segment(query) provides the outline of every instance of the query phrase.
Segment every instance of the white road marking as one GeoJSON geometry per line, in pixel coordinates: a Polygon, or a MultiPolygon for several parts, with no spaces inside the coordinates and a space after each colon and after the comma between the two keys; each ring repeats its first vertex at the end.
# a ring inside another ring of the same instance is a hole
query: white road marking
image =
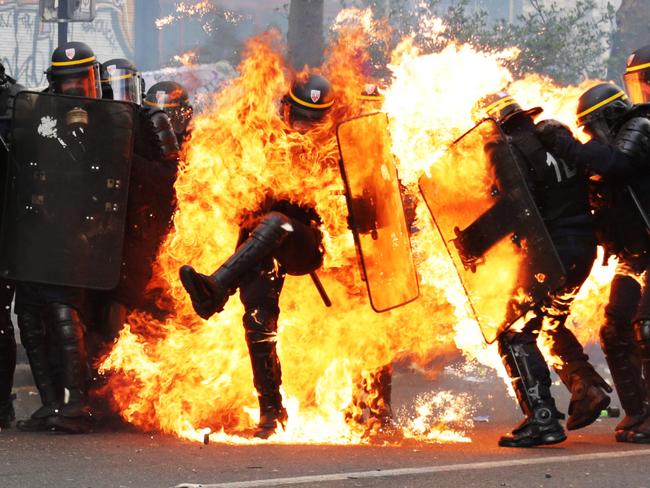
{"type": "Polygon", "coordinates": [[[539,458],[481,462],[410,468],[340,473],[259,480],[210,484],[180,484],[173,488],[248,488],[319,483],[370,478],[382,478],[419,475],[447,472],[501,468],[506,467],[534,465],[549,463],[564,463],[604,459],[608,460],[629,457],[650,456],[650,448],[641,450],[631,450],[564,456],[548,456],[539,458]]]}

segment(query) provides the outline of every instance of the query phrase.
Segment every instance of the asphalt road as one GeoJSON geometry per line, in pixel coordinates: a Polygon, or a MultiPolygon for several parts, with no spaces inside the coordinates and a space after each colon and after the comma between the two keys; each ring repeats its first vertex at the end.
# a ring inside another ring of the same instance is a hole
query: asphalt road
{"type": "Polygon", "coordinates": [[[133,432],[97,433],[84,436],[71,436],[52,434],[31,434],[3,431],[0,435],[0,484],[1,488],[90,487],[169,488],[177,486],[198,487],[334,486],[343,487],[650,487],[650,445],[640,446],[616,444],[610,435],[615,419],[605,419],[558,446],[523,450],[497,448],[495,440],[507,425],[478,424],[471,434],[473,438],[472,444],[416,444],[396,446],[333,446],[287,445],[237,446],[211,444],[206,446],[184,442],[167,436],[133,432]]]}
{"type": "MultiPolygon", "coordinates": [[[[329,445],[275,445],[237,446],[212,443],[206,446],[178,440],[170,436],[127,430],[119,432],[100,431],[84,436],[71,436],[52,433],[27,434],[11,429],[0,432],[0,488],[170,488],[179,486],[213,488],[219,487],[234,488],[279,486],[328,487],[546,487],[615,487],[650,488],[650,445],[617,444],[613,438],[614,418],[602,418],[589,428],[571,434],[566,442],[557,446],[532,449],[508,449],[496,447],[497,438],[520,421],[520,414],[514,401],[507,396],[503,383],[490,375],[484,376],[445,369],[433,382],[406,368],[398,368],[393,383],[393,403],[397,409],[409,405],[417,394],[428,391],[446,389],[471,393],[477,400],[476,416],[481,418],[467,434],[473,439],[469,444],[427,444],[411,441],[398,445],[333,446],[329,445]]],[[[32,386],[18,386],[17,415],[25,418],[38,405],[38,398],[32,386]]],[[[554,389],[560,408],[566,409],[568,397],[563,387],[558,384],[554,389]]],[[[602,356],[594,349],[589,352],[604,375],[602,356]]]]}

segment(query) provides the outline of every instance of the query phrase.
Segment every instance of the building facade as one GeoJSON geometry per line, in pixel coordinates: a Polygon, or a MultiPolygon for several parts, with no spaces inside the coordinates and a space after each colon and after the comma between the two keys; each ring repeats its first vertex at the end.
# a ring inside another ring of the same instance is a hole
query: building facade
{"type": "MultiPolygon", "coordinates": [[[[57,44],[57,23],[43,23],[39,16],[39,0],[0,0],[0,59],[9,74],[27,87],[40,87],[47,83],[44,73],[49,64],[51,55],[57,44]]],[[[93,22],[85,23],[69,23],[68,40],[85,42],[93,48],[99,60],[121,57],[133,59],[135,50],[135,0],[97,0],[97,16],[93,22]]]]}

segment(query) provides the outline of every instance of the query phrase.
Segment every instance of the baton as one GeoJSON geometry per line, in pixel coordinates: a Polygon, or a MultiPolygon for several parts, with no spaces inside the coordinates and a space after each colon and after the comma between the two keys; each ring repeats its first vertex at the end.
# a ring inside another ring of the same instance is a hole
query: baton
{"type": "Polygon", "coordinates": [[[332,303],[323,285],[315,271],[311,271],[309,274],[322,300],[326,307],[331,307],[332,303]]]}

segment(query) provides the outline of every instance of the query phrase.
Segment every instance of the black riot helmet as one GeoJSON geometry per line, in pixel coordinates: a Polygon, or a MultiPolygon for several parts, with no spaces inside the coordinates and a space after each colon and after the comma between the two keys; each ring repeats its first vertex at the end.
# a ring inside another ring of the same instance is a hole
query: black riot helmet
{"type": "Polygon", "coordinates": [[[373,112],[381,110],[385,97],[377,84],[371,83],[365,83],[357,99],[361,101],[361,109],[365,112],[373,112]]]}
{"type": "Polygon", "coordinates": [[[632,103],[637,104],[646,103],[650,102],[650,44],[635,51],[628,57],[626,70],[623,76],[624,84],[632,103]]]}
{"type": "Polygon", "coordinates": [[[101,98],[102,94],[101,89],[99,64],[92,49],[83,42],[67,42],[61,46],[57,47],[53,53],[50,67],[46,72],[51,91],[55,93],[73,96],[80,96],[92,98],[101,98]]]}
{"type": "Polygon", "coordinates": [[[193,115],[193,108],[190,103],[188,92],[181,84],[171,81],[162,81],[154,85],[148,90],[143,104],[147,107],[162,110],[167,114],[172,124],[174,130],[181,143],[193,115]]]}
{"type": "Polygon", "coordinates": [[[584,127],[585,132],[600,142],[607,143],[611,142],[614,135],[611,131],[617,120],[631,108],[631,104],[628,99],[624,91],[618,86],[612,83],[601,83],[585,91],[579,98],[577,112],[577,123],[579,127],[584,127]]]}
{"type": "Polygon", "coordinates": [[[293,82],[288,93],[283,100],[283,117],[288,124],[295,128],[299,126],[307,128],[317,121],[322,119],[334,103],[333,89],[331,83],[323,76],[313,73],[299,75],[293,82]]]}
{"type": "Polygon", "coordinates": [[[379,85],[372,83],[365,83],[359,97],[359,99],[365,102],[378,103],[378,104],[384,102],[384,96],[381,91],[379,85]]]}
{"type": "Polygon", "coordinates": [[[478,115],[477,120],[486,116],[495,120],[500,124],[504,124],[514,116],[519,114],[534,118],[543,112],[542,107],[535,107],[524,110],[514,98],[505,91],[501,91],[493,94],[487,95],[478,102],[476,111],[478,115]]]}
{"type": "Polygon", "coordinates": [[[112,93],[112,100],[118,100],[131,102],[139,105],[142,103],[143,81],[136,67],[131,61],[121,58],[116,58],[103,63],[101,67],[101,75],[102,91],[112,93]]]}

